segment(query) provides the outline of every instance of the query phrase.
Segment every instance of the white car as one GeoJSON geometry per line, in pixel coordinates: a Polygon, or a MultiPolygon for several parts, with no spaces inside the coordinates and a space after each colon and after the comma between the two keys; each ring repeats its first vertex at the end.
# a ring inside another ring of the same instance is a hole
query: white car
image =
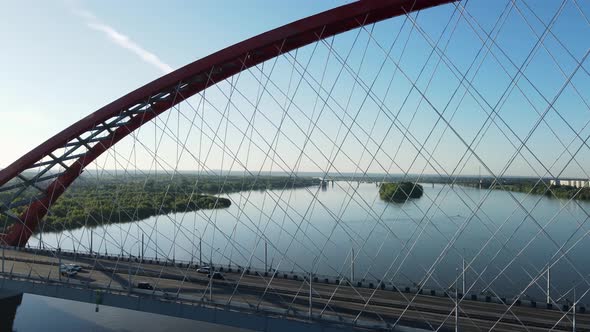
{"type": "Polygon", "coordinates": [[[198,268],[196,271],[199,273],[206,274],[210,274],[211,268],[207,266],[205,266],[198,268]]]}

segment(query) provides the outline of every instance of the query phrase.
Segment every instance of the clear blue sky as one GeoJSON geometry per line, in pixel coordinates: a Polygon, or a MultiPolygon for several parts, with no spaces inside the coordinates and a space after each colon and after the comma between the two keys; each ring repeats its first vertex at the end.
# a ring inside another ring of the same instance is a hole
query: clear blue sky
{"type": "MultiPolygon", "coordinates": [[[[147,1],[24,1],[2,1],[0,13],[0,38],[2,45],[0,56],[0,138],[3,143],[0,167],[4,167],[24,153],[70,124],[126,93],[160,76],[169,69],[175,69],[227,46],[286,23],[346,3],[338,0],[288,0],[147,1]]],[[[568,76],[577,65],[552,36],[545,41],[551,56],[541,48],[525,72],[547,99],[551,99],[565,80],[550,57],[555,56],[568,76]]],[[[577,59],[581,59],[590,45],[590,26],[586,20],[590,12],[590,3],[584,0],[567,2],[552,31],[577,59]]],[[[513,61],[520,65],[537,40],[517,11],[512,10],[497,40],[513,61]]],[[[449,47],[448,55],[460,69],[465,70],[473,59],[481,44],[465,20],[461,20],[449,47]]],[[[538,118],[525,99],[516,91],[507,100],[502,112],[504,118],[523,139],[538,118]]],[[[510,80],[489,56],[473,83],[490,103],[496,103],[510,80]]],[[[572,88],[568,87],[555,105],[573,128],[579,131],[590,118],[590,112],[572,88]]],[[[513,151],[498,129],[492,128],[480,151],[494,171],[499,171],[513,151]]],[[[472,138],[485,116],[468,97],[461,105],[461,110],[451,123],[468,140],[472,138]]],[[[530,147],[544,163],[551,164],[561,151],[561,146],[542,124],[531,139],[530,147]]],[[[467,9],[485,29],[490,30],[507,2],[472,0],[467,3],[467,9]]],[[[415,30],[402,64],[410,76],[415,78],[425,62],[429,46],[415,30]]],[[[524,2],[515,0],[537,33],[542,33],[543,27],[525,7],[530,4],[542,22],[548,23],[562,2],[550,0],[524,2]]],[[[428,95],[437,108],[442,110],[458,82],[441,66],[428,95]]],[[[417,19],[419,24],[432,36],[438,36],[451,16],[454,6],[422,12],[417,19]]],[[[448,132],[439,147],[436,157],[450,172],[460,156],[459,152],[451,157],[444,156],[463,145],[448,132]]],[[[375,36],[389,43],[400,28],[404,18],[376,27],[375,36]]],[[[567,144],[574,137],[570,129],[553,112],[546,118],[567,144]]],[[[590,78],[581,69],[574,77],[573,81],[580,94],[590,103],[590,78]]],[[[425,125],[415,129],[417,137],[424,138],[436,119],[435,113],[430,111],[419,116],[425,125]]],[[[522,88],[542,112],[546,104],[523,79],[522,88]]],[[[414,105],[400,114],[400,120],[407,125],[419,99],[415,93],[409,101],[414,105]]],[[[392,107],[403,102],[408,82],[397,85],[400,93],[392,98],[392,107]]],[[[532,174],[531,170],[518,159],[509,174],[532,174]]],[[[578,155],[579,162],[587,165],[590,160],[588,148],[583,146],[578,155]]],[[[349,34],[342,39],[341,54],[345,54],[346,46],[354,39],[354,34],[349,34]]],[[[381,60],[368,61],[365,68],[370,73],[378,68],[381,60]]],[[[584,176],[584,169],[567,169],[566,175],[584,176]]],[[[478,163],[472,161],[466,169],[467,173],[477,173],[478,163]]],[[[341,170],[352,170],[345,160],[341,161],[341,170]]],[[[384,89],[386,75],[374,89],[384,89]]],[[[424,88],[428,82],[421,77],[417,84],[424,88]]],[[[351,146],[351,154],[360,155],[360,149],[351,146]]],[[[431,71],[438,59],[432,59],[427,66],[431,71]]],[[[384,70],[393,72],[395,68],[390,63],[384,70]]],[[[516,68],[508,65],[509,71],[514,75],[516,68]]],[[[586,137],[590,130],[583,130],[582,137],[586,137]]],[[[374,46],[368,54],[378,53],[374,46]]],[[[370,128],[370,120],[362,125],[370,128]]],[[[409,166],[410,158],[402,163],[409,166]]],[[[386,132],[385,126],[376,129],[386,132]]],[[[571,146],[577,150],[579,142],[571,146]]]]}
{"type": "Polygon", "coordinates": [[[85,17],[79,15],[79,11],[90,12],[106,25],[125,35],[172,67],[177,68],[241,40],[296,19],[333,7],[338,1],[261,1],[172,1],[168,2],[148,1],[2,1],[0,13],[0,39],[3,45],[0,54],[0,86],[2,103],[0,129],[2,141],[15,139],[19,144],[3,144],[3,153],[0,157],[0,167],[4,166],[66,126],[128,92],[162,75],[158,68],[141,60],[136,54],[113,43],[104,33],[89,28],[85,17]]]}

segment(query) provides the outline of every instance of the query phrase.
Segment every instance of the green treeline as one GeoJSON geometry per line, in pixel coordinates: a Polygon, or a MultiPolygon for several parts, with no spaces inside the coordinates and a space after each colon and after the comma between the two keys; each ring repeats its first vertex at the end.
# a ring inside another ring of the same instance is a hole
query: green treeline
{"type": "Polygon", "coordinates": [[[423,194],[423,188],[420,184],[416,184],[412,182],[407,182],[389,183],[385,182],[387,183],[382,183],[379,189],[379,194],[381,199],[387,201],[400,202],[404,202],[410,198],[420,198],[423,194]]]}
{"type": "MultiPolygon", "coordinates": [[[[156,176],[104,177],[98,178],[84,177],[77,180],[53,205],[44,220],[43,231],[62,231],[87,226],[97,226],[106,224],[138,221],[152,216],[205,209],[228,208],[232,202],[227,198],[217,196],[234,192],[251,190],[286,189],[305,187],[319,184],[319,179],[310,178],[296,178],[272,176],[265,177],[213,176],[181,175],[172,179],[168,176],[161,175],[156,176]]],[[[16,216],[24,212],[25,206],[10,211],[16,216]]],[[[0,225],[4,225],[6,221],[0,214],[0,225]]],[[[35,195],[32,191],[29,195],[35,195]]]]}
{"type": "Polygon", "coordinates": [[[590,188],[586,187],[582,188],[576,188],[571,186],[551,185],[549,190],[544,183],[525,182],[505,184],[501,186],[497,184],[493,186],[493,189],[517,192],[529,193],[539,195],[544,195],[548,197],[552,197],[566,199],[571,199],[590,200],[590,188]]]}

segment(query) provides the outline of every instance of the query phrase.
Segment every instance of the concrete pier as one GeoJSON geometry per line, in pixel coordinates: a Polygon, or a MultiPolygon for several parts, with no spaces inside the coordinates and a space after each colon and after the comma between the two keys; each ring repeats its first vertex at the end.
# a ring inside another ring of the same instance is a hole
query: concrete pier
{"type": "Polygon", "coordinates": [[[13,331],[13,326],[18,306],[21,304],[23,294],[20,292],[10,290],[0,289],[0,331],[13,331]]]}

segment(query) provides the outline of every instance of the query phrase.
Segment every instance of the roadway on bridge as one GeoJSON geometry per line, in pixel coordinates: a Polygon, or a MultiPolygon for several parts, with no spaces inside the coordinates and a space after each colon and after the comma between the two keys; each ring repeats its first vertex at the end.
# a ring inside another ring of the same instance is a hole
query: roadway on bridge
{"type": "MultiPolygon", "coordinates": [[[[248,304],[251,308],[281,308],[290,312],[307,313],[309,309],[309,285],[306,281],[268,277],[224,272],[225,280],[212,280],[213,287],[209,289],[209,280],[206,275],[198,273],[192,268],[110,260],[85,257],[63,257],[61,263],[77,263],[85,269],[73,278],[92,287],[109,288],[119,291],[129,289],[129,281],[133,285],[145,280],[155,286],[156,293],[164,292],[163,298],[172,299],[178,294],[196,301],[208,301],[210,296],[217,302],[248,304]]],[[[407,304],[416,295],[388,290],[378,290],[317,282],[312,284],[313,302],[313,315],[338,316],[349,319],[356,317],[361,311],[360,320],[393,323],[402,314],[401,323],[405,325],[419,323],[427,329],[429,324],[435,329],[442,324],[446,328],[454,328],[454,304],[451,299],[443,297],[418,295],[406,311],[407,304]],[[370,297],[370,302],[365,304],[370,297]]],[[[499,331],[545,331],[551,329],[558,331],[571,331],[571,311],[566,317],[561,311],[515,306],[507,314],[505,305],[467,300],[463,300],[460,305],[459,323],[463,331],[479,331],[493,329],[499,331]],[[502,320],[495,324],[503,314],[502,320]]],[[[69,281],[64,277],[58,277],[58,257],[11,250],[5,250],[4,272],[54,280],[69,281]]],[[[590,330],[590,315],[578,313],[576,319],[578,330],[590,330]]],[[[146,291],[133,289],[134,293],[150,296],[146,291]]]]}

